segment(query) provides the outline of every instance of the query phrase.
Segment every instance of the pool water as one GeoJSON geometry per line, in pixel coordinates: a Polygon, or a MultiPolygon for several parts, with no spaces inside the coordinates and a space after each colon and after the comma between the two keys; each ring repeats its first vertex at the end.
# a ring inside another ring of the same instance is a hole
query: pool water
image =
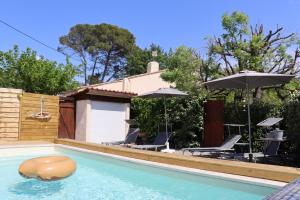
{"type": "Polygon", "coordinates": [[[36,156],[12,156],[0,157],[0,200],[42,200],[46,199],[57,200],[147,200],[216,200],[255,200],[262,199],[269,194],[275,191],[276,187],[269,187],[212,177],[185,173],[128,162],[104,156],[80,152],[62,148],[55,148],[55,154],[62,154],[68,156],[77,161],[77,170],[73,175],[65,179],[57,181],[45,182],[33,179],[25,179],[18,174],[18,165],[26,159],[36,156]]]}

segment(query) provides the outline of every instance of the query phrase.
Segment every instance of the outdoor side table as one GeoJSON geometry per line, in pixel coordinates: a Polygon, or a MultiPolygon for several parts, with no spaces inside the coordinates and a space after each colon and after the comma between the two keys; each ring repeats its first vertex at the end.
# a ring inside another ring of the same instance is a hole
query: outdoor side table
{"type": "Polygon", "coordinates": [[[241,128],[247,126],[244,124],[237,124],[231,123],[227,123],[223,125],[226,126],[227,126],[228,130],[228,134],[231,135],[230,128],[231,127],[237,127],[239,130],[239,135],[241,135],[241,128]]]}
{"type": "Polygon", "coordinates": [[[235,146],[237,146],[241,151],[241,153],[243,153],[247,152],[249,144],[250,143],[236,143],[235,146]]]}
{"type": "Polygon", "coordinates": [[[285,138],[277,139],[279,138],[261,138],[257,140],[264,141],[271,141],[280,142],[284,142],[288,140],[285,138]]]}

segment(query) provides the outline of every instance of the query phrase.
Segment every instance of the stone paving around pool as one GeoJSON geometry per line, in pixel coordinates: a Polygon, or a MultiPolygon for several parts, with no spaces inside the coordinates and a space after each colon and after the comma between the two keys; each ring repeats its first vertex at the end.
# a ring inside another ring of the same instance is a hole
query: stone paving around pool
{"type": "Polygon", "coordinates": [[[300,178],[298,178],[298,179],[294,181],[283,187],[283,188],[267,197],[265,200],[299,200],[300,198],[300,178]]]}

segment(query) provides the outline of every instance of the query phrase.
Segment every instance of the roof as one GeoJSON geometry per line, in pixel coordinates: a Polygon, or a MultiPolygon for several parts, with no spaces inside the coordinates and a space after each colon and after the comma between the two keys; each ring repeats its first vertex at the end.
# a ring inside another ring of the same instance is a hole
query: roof
{"type": "Polygon", "coordinates": [[[81,88],[77,90],[64,93],[63,96],[68,97],[75,97],[81,95],[101,96],[104,97],[122,98],[129,99],[132,97],[137,95],[136,93],[120,91],[103,89],[99,89],[91,87],[87,87],[85,88],[81,88]]]}

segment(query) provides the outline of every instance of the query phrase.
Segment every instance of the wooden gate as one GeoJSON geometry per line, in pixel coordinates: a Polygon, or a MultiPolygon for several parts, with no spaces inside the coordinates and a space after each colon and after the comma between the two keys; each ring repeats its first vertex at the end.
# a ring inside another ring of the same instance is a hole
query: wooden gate
{"type": "Polygon", "coordinates": [[[74,99],[70,98],[61,98],[60,100],[59,107],[60,105],[59,112],[59,126],[58,137],[61,138],[75,139],[75,103],[74,99]]]}

